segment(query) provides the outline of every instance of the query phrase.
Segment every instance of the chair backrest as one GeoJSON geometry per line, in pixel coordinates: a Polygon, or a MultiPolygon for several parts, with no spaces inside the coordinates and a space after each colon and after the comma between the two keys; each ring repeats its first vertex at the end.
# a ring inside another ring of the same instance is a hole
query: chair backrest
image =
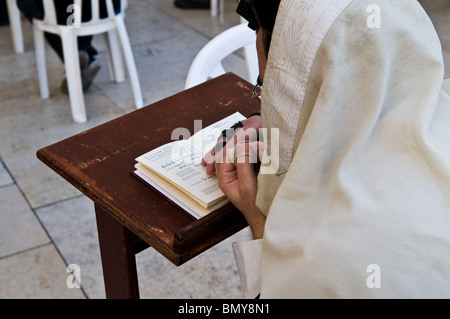
{"type": "Polygon", "coordinates": [[[254,79],[255,84],[259,73],[256,49],[256,33],[249,28],[243,23],[230,28],[216,36],[203,47],[196,56],[189,70],[185,85],[186,89],[204,82],[210,78],[213,78],[225,73],[225,71],[221,63],[223,59],[239,49],[244,49],[244,55],[248,74],[250,79],[254,79]]]}
{"type": "MultiPolygon", "coordinates": [[[[91,19],[86,22],[82,22],[81,15],[82,10],[83,0],[74,0],[74,4],[67,8],[67,13],[72,13],[72,17],[76,23],[78,22],[82,25],[94,24],[102,22],[106,19],[114,17],[118,13],[116,13],[113,5],[112,0],[102,0],[106,2],[107,17],[101,18],[100,15],[100,5],[99,0],[91,0],[91,19]]],[[[52,25],[56,25],[57,21],[56,12],[54,2],[56,0],[43,0],[44,9],[45,15],[43,21],[45,24],[52,25]]],[[[124,11],[127,5],[127,0],[121,0],[120,13],[124,11]]]]}

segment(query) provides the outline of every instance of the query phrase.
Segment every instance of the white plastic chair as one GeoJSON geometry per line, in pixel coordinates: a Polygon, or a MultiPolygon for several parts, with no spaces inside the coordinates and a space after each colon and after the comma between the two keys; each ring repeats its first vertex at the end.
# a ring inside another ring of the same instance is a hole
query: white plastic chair
{"type": "MultiPolygon", "coordinates": [[[[124,72],[120,47],[122,48],[135,100],[136,108],[143,108],[143,99],[133,54],[124,22],[124,11],[127,1],[121,1],[121,11],[116,14],[111,0],[106,0],[108,17],[100,19],[98,0],[92,0],[92,20],[85,22],[81,22],[81,10],[74,10],[75,24],[57,25],[56,13],[53,0],[43,0],[45,15],[43,20],[33,19],[33,29],[37,66],[42,100],[48,98],[49,94],[44,39],[44,31],[60,35],[62,42],[69,96],[73,120],[80,123],[87,122],[79,62],[77,37],[103,33],[106,37],[108,62],[111,80],[118,82],[124,81],[124,72]]],[[[81,8],[81,0],[74,0],[75,8],[81,8]]]]}
{"type": "Polygon", "coordinates": [[[242,23],[226,30],[215,37],[210,41],[199,51],[190,67],[185,84],[185,89],[189,88],[204,82],[209,79],[216,77],[225,73],[224,69],[221,62],[226,57],[239,49],[244,49],[244,55],[248,74],[250,79],[254,79],[255,85],[259,72],[256,48],[256,33],[249,28],[246,23],[242,23]]]}
{"type": "Polygon", "coordinates": [[[8,11],[8,15],[10,24],[11,32],[14,48],[16,53],[20,54],[24,52],[24,45],[22,29],[21,22],[21,15],[18,7],[17,6],[16,0],[7,0],[6,3],[8,11]]]}

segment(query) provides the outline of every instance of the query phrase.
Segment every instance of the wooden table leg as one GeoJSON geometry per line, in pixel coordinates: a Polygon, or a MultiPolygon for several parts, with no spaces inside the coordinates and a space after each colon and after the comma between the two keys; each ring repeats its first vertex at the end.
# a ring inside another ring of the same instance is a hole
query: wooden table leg
{"type": "Polygon", "coordinates": [[[139,298],[139,291],[135,255],[132,234],[126,227],[112,217],[100,206],[95,203],[95,209],[98,233],[103,272],[106,295],[107,299],[128,299],[139,298]]]}

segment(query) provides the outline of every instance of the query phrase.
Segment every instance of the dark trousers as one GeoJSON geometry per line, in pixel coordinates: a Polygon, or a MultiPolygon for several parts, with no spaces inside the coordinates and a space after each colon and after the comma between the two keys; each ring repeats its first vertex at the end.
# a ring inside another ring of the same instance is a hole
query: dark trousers
{"type": "MultiPolygon", "coordinates": [[[[44,10],[42,0],[17,0],[17,4],[20,10],[31,22],[33,18],[39,19],[43,19],[44,15],[44,10]]],[[[54,0],[57,20],[57,24],[66,24],[68,19],[73,12],[67,12],[67,7],[75,2],[72,0],[54,0]]],[[[98,52],[91,44],[93,36],[84,36],[82,37],[78,37],[78,50],[87,52],[92,62],[94,57],[98,52]]],[[[45,39],[58,55],[64,63],[64,59],[62,46],[62,42],[59,35],[44,32],[45,39]]],[[[83,0],[82,5],[82,22],[91,20],[91,0],[83,0]]],[[[106,5],[105,0],[100,0],[100,17],[107,17],[106,5]]],[[[120,11],[120,0],[113,0],[113,3],[116,13],[120,11]]]]}

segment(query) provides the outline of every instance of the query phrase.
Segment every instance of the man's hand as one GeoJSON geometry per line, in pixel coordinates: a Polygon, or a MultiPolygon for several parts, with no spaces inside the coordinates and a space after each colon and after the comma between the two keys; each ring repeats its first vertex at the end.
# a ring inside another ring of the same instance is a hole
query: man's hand
{"type": "Polygon", "coordinates": [[[246,140],[255,140],[258,138],[259,130],[262,126],[261,117],[258,115],[255,116],[252,116],[245,120],[240,122],[243,124],[242,128],[237,131],[232,138],[227,141],[226,137],[224,137],[218,141],[218,144],[222,143],[223,145],[218,145],[220,149],[220,153],[216,155],[216,146],[212,149],[206,154],[202,160],[202,165],[206,167],[206,175],[214,175],[216,172],[216,159],[220,159],[224,158],[224,154],[227,149],[234,147],[236,143],[246,140]]]}
{"type": "Polygon", "coordinates": [[[265,216],[256,206],[257,181],[253,166],[262,157],[264,144],[261,142],[253,142],[249,143],[240,143],[235,146],[233,155],[234,159],[231,163],[228,155],[227,159],[227,154],[221,153],[225,155],[221,160],[216,162],[216,171],[219,181],[219,186],[236,208],[240,210],[243,214],[251,228],[254,239],[262,238],[264,232],[265,220],[265,216]]]}

